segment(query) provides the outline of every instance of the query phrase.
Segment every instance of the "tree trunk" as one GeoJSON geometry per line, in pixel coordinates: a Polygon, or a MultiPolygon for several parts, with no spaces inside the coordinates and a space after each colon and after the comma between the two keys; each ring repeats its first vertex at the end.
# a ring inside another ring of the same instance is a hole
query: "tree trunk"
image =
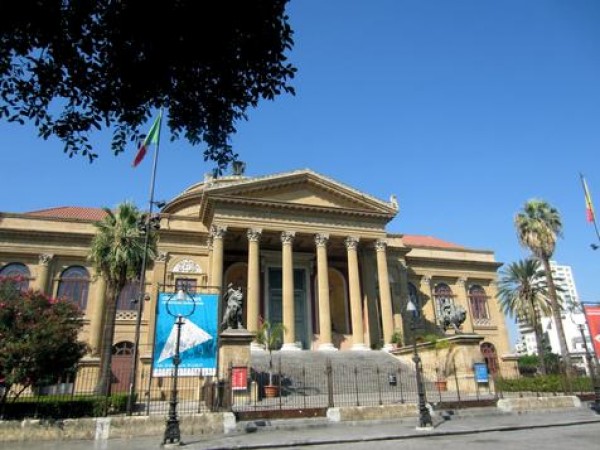
{"type": "Polygon", "coordinates": [[[537,312],[535,308],[532,308],[533,314],[533,321],[534,333],[536,341],[537,350],[538,350],[539,363],[539,367],[542,374],[545,375],[547,374],[547,371],[545,359],[545,349],[543,345],[541,334],[541,328],[539,323],[538,318],[537,312]]]}
{"type": "Polygon", "coordinates": [[[95,391],[96,394],[103,395],[108,395],[110,389],[112,377],[111,365],[112,361],[112,348],[114,336],[117,303],[119,290],[109,284],[108,288],[107,303],[105,309],[104,327],[102,335],[100,358],[100,371],[95,391]]]}
{"type": "Polygon", "coordinates": [[[548,257],[544,257],[542,258],[546,274],[549,291],[553,316],[557,331],[561,353],[566,369],[566,373],[570,373],[571,369],[571,358],[568,349],[561,317],[561,309],[559,305],[557,294],[552,275],[548,257]]]}

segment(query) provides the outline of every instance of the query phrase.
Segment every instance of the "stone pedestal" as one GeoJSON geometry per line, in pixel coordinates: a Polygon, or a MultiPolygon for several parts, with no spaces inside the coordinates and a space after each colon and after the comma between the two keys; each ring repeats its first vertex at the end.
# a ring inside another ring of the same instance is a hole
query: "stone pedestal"
{"type": "Polygon", "coordinates": [[[254,334],[245,329],[227,329],[220,334],[220,342],[218,360],[218,376],[219,380],[228,380],[228,388],[225,394],[225,404],[238,404],[248,402],[252,399],[252,387],[249,383],[249,379],[251,344],[255,336],[254,334]],[[234,370],[230,374],[230,369],[234,370]]]}
{"type": "MultiPolygon", "coordinates": [[[[475,382],[473,368],[475,362],[484,362],[479,346],[485,337],[475,334],[457,334],[438,340],[447,342],[447,346],[441,349],[430,342],[418,343],[417,347],[422,364],[425,380],[433,383],[437,381],[436,374],[436,369],[442,365],[451,369],[445,378],[447,383],[447,389],[451,391],[459,389],[461,393],[474,393],[481,389],[489,389],[489,385],[481,385],[475,382]]],[[[408,362],[412,360],[413,354],[413,345],[408,345],[391,351],[393,355],[408,362]]]]}
{"type": "Polygon", "coordinates": [[[218,378],[221,380],[227,379],[229,375],[228,371],[230,367],[250,367],[250,344],[254,338],[254,334],[245,329],[226,329],[220,335],[220,342],[218,360],[218,378]]]}

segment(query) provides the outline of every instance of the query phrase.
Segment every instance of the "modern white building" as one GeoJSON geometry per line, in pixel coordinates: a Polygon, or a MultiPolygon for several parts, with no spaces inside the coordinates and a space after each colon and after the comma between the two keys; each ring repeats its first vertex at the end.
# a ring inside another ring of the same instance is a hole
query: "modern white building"
{"type": "Polygon", "coordinates": [[[572,304],[578,304],[579,302],[575,283],[571,266],[565,265],[559,265],[554,261],[550,261],[550,265],[554,282],[563,300],[563,305],[567,308],[572,304]]]}
{"type": "MultiPolygon", "coordinates": [[[[571,266],[561,265],[554,261],[549,261],[557,291],[562,298],[563,310],[561,315],[568,351],[576,361],[579,360],[581,367],[585,367],[586,344],[592,356],[593,348],[591,344],[589,333],[586,323],[585,316],[581,310],[571,266]],[[581,331],[582,327],[585,338],[585,344],[581,331]]],[[[537,354],[538,351],[533,328],[526,322],[518,322],[519,331],[521,337],[516,349],[519,354],[537,354]]],[[[550,317],[541,317],[542,330],[546,335],[553,353],[557,354],[561,353],[559,340],[554,318],[550,317]]]]}

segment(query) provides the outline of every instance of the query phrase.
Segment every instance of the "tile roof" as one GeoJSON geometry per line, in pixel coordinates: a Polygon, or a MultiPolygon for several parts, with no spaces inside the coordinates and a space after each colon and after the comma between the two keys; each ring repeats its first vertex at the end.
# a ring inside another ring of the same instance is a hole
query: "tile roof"
{"type": "Polygon", "coordinates": [[[58,207],[28,212],[24,213],[27,215],[39,217],[43,217],[63,219],[73,219],[98,221],[105,217],[107,213],[101,208],[87,207],[63,206],[62,207],[58,207]]]}
{"type": "Polygon", "coordinates": [[[402,238],[403,243],[408,247],[426,247],[445,248],[464,249],[465,247],[452,243],[431,236],[413,235],[403,235],[402,238]]]}

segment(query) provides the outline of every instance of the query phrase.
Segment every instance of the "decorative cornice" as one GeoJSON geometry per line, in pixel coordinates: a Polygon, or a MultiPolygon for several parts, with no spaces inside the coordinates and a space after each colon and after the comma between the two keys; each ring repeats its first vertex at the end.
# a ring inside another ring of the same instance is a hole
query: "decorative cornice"
{"type": "Polygon", "coordinates": [[[291,245],[295,236],[295,232],[289,231],[285,231],[281,233],[281,241],[283,245],[291,245]]]}
{"type": "Polygon", "coordinates": [[[262,229],[254,229],[252,228],[247,230],[247,237],[250,242],[259,242],[261,238],[262,233],[262,229]]]}
{"type": "Polygon", "coordinates": [[[347,250],[356,250],[358,245],[359,239],[358,237],[348,236],[344,241],[347,250]]]}
{"type": "Polygon", "coordinates": [[[326,247],[329,240],[329,234],[323,233],[319,233],[314,235],[316,246],[319,247],[326,247]]]}

